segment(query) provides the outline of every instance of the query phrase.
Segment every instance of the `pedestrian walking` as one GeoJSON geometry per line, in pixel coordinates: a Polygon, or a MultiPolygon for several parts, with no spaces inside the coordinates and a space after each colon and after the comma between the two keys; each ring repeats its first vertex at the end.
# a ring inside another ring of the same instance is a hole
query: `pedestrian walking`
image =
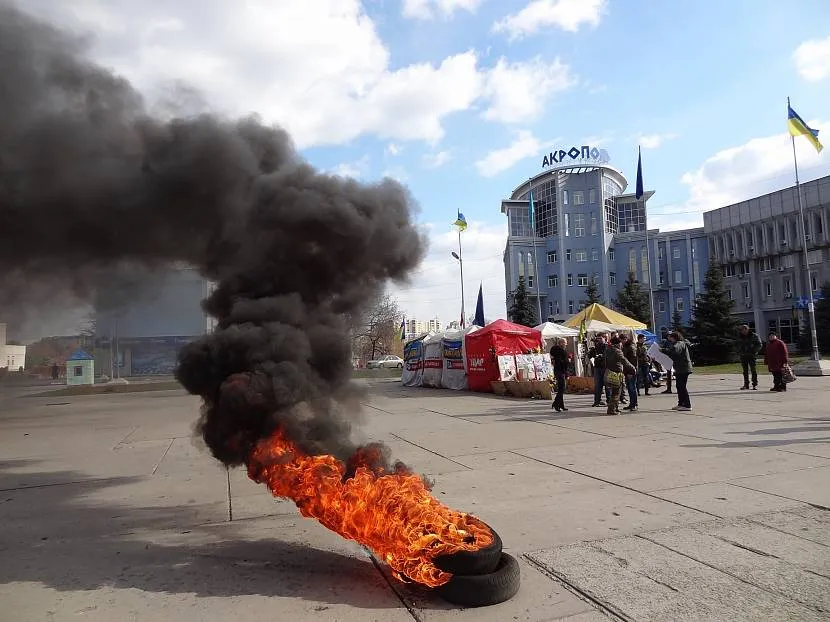
{"type": "Polygon", "coordinates": [[[605,354],[607,347],[604,334],[599,334],[594,337],[594,345],[588,350],[588,357],[592,362],[595,388],[594,389],[594,398],[593,407],[604,406],[606,403],[602,401],[603,389],[606,388],[606,398],[610,392],[604,383],[606,367],[605,366],[605,354]]]}
{"type": "Polygon", "coordinates": [[[567,341],[563,338],[558,338],[555,342],[550,351],[551,359],[553,364],[556,387],[556,393],[552,405],[556,412],[567,411],[564,402],[564,393],[567,382],[567,374],[569,363],[569,357],[566,347],[567,341]]]}
{"type": "Polygon", "coordinates": [[[643,386],[645,396],[649,396],[649,389],[652,385],[650,369],[651,364],[651,360],[647,353],[648,350],[645,343],[645,336],[639,333],[636,346],[636,363],[639,374],[639,385],[643,386]]]}
{"type": "Polygon", "coordinates": [[[758,355],[762,348],[762,342],[756,333],[750,329],[748,325],[744,324],[739,329],[738,337],[736,341],[735,348],[741,363],[744,381],[741,390],[750,390],[750,378],[752,390],[757,390],[758,380],[756,361],[758,355]]]}
{"type": "MultiPolygon", "coordinates": [[[[673,371],[670,367],[664,371],[666,371],[666,389],[661,394],[672,394],[672,381],[673,371]]],[[[673,347],[670,340],[667,335],[662,344],[661,349],[662,350],[673,347]]]]}
{"type": "Polygon", "coordinates": [[[689,411],[692,409],[687,385],[688,379],[692,372],[692,364],[688,342],[683,337],[682,332],[678,330],[673,330],[668,335],[668,344],[660,349],[671,358],[673,363],[673,373],[675,380],[678,398],[678,404],[672,409],[680,411],[689,411]]]}
{"type": "Polygon", "coordinates": [[[637,370],[637,360],[636,347],[633,339],[631,335],[626,335],[622,341],[622,351],[625,358],[632,365],[633,373],[625,374],[625,381],[630,404],[623,409],[628,411],[635,412],[638,410],[637,370]]]}
{"type": "Polygon", "coordinates": [[[783,379],[783,372],[784,368],[789,362],[789,355],[787,347],[783,341],[779,339],[776,332],[772,331],[768,334],[768,339],[765,350],[764,361],[773,377],[773,386],[769,391],[778,392],[783,392],[787,391],[786,384],[783,379]]]}
{"type": "Polygon", "coordinates": [[[632,375],[636,373],[636,369],[625,357],[620,346],[620,341],[619,337],[614,337],[606,348],[605,353],[605,363],[606,367],[605,382],[609,389],[607,414],[612,415],[620,415],[619,400],[625,380],[625,375],[630,374],[632,375]]]}

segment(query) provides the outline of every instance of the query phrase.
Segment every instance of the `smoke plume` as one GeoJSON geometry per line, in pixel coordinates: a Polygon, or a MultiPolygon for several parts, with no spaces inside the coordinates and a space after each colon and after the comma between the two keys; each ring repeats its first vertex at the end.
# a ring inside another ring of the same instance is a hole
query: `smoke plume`
{"type": "MultiPolygon", "coordinates": [[[[350,414],[357,410],[355,389],[349,381],[351,369],[349,322],[360,315],[390,280],[403,281],[424,256],[424,241],[412,222],[413,201],[404,188],[389,179],[370,186],[318,173],[298,156],[287,133],[251,118],[232,120],[210,115],[169,119],[152,119],[137,91],[125,80],[90,61],[84,40],[0,3],[0,285],[17,307],[61,286],[88,300],[105,272],[127,265],[149,270],[180,262],[195,266],[218,286],[202,305],[218,322],[217,330],[181,350],[177,377],[187,390],[204,398],[201,430],[213,455],[227,464],[241,464],[256,441],[280,426],[303,450],[346,458],[356,450],[349,443],[350,414]]],[[[384,459],[381,447],[364,452],[384,459]]]]}

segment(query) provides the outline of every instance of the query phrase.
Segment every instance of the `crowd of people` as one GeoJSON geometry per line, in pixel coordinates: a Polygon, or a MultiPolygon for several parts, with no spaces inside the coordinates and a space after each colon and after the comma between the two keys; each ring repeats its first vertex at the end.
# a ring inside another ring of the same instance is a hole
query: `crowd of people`
{"type": "MultiPolygon", "coordinates": [[[[620,404],[628,404],[621,409],[635,413],[639,408],[640,390],[647,396],[656,385],[653,379],[652,365],[660,366],[649,355],[644,335],[614,333],[596,334],[586,355],[593,368],[594,390],[593,407],[607,406],[608,415],[621,415],[620,404]]],[[[773,377],[773,392],[785,392],[791,375],[789,367],[789,354],[786,344],[771,330],[765,344],[746,324],[739,328],[735,348],[741,363],[744,381],[741,390],[757,390],[758,382],[756,362],[759,355],[763,353],[764,361],[773,377]]],[[[666,370],[666,389],[662,393],[672,393],[673,378],[677,397],[677,404],[672,410],[691,411],[692,406],[687,382],[693,371],[691,346],[680,330],[675,329],[667,334],[659,350],[671,359],[672,366],[666,370]]],[[[556,383],[556,392],[551,407],[558,412],[567,411],[564,400],[569,363],[566,339],[557,339],[550,351],[556,383]]]]}

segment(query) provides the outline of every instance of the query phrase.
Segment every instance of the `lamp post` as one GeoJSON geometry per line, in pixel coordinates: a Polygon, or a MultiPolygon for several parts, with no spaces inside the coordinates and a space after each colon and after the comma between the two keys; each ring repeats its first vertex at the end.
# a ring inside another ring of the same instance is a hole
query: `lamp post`
{"type": "Polygon", "coordinates": [[[459,252],[451,252],[452,257],[456,259],[459,262],[460,274],[461,302],[461,328],[465,328],[465,317],[464,294],[463,271],[463,262],[461,254],[460,237],[459,233],[459,252]]]}

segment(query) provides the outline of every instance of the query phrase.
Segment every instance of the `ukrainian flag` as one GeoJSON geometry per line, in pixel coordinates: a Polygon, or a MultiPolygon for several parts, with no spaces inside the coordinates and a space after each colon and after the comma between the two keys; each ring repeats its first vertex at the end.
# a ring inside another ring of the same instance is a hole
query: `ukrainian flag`
{"type": "Polygon", "coordinates": [[[459,228],[459,231],[464,231],[467,227],[467,222],[463,214],[458,210],[457,216],[457,220],[453,224],[459,228]]]}
{"type": "Polygon", "coordinates": [[[788,102],[788,128],[791,136],[805,136],[819,153],[822,151],[823,147],[818,138],[819,131],[809,127],[803,120],[792,108],[788,102]]]}

